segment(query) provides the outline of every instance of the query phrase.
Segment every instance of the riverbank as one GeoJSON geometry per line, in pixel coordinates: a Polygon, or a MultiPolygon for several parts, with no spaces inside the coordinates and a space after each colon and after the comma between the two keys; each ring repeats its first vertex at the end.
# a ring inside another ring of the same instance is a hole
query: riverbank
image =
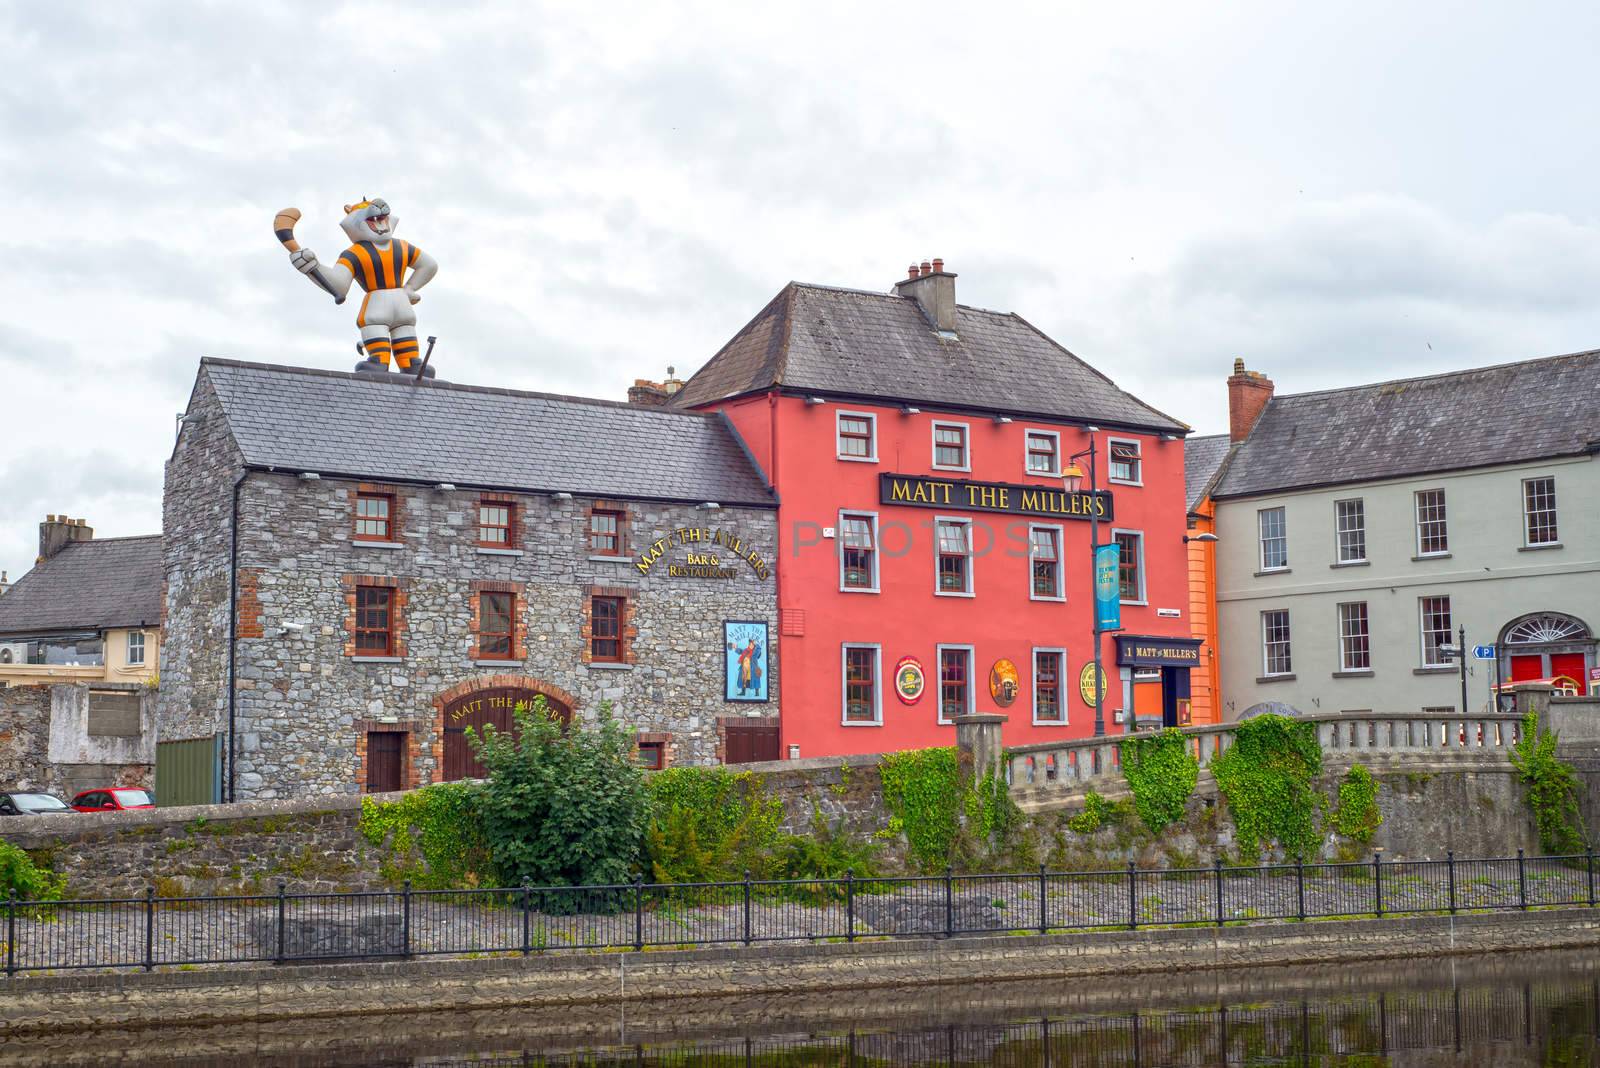
{"type": "Polygon", "coordinates": [[[760,946],[756,947],[272,967],[13,978],[0,987],[0,1035],[8,1045],[54,1034],[265,1023],[280,1020],[554,1008],[575,1019],[587,1007],[669,1012],[681,1022],[693,1018],[706,999],[809,995],[842,990],[1077,978],[1228,969],[1283,967],[1600,946],[1600,910],[1575,908],[1506,913],[1224,927],[760,946]]]}

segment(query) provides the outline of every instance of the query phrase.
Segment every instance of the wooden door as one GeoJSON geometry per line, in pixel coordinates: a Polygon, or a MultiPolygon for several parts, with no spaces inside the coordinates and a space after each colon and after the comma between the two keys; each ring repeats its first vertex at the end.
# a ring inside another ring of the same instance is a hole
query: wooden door
{"type": "Polygon", "coordinates": [[[1516,682],[1538,680],[1544,678],[1544,659],[1542,654],[1513,654],[1510,659],[1511,682],[1516,682]]]}
{"type": "MultiPolygon", "coordinates": [[[[515,732],[514,711],[520,705],[532,708],[538,692],[530,689],[507,687],[478,691],[460,698],[444,708],[444,756],[443,779],[448,782],[464,778],[483,778],[486,773],[466,736],[469,728],[482,738],[485,728],[492,725],[498,733],[515,732]]],[[[548,710],[565,723],[571,720],[571,710],[546,696],[548,710]]]]}
{"type": "Polygon", "coordinates": [[[399,791],[405,788],[404,766],[405,732],[377,731],[367,734],[367,793],[374,793],[399,791]]]}
{"type": "Polygon", "coordinates": [[[737,764],[779,760],[780,755],[779,720],[774,717],[753,718],[743,717],[727,717],[722,720],[725,740],[724,764],[737,764]]]}
{"type": "Polygon", "coordinates": [[[1586,658],[1582,652],[1574,653],[1554,653],[1550,655],[1552,677],[1563,677],[1576,683],[1577,693],[1582,695],[1587,693],[1586,658]]]}

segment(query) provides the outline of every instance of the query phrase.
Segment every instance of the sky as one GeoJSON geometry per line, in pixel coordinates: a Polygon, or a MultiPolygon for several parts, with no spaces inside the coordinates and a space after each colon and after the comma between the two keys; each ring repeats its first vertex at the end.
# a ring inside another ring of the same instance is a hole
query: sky
{"type": "MultiPolygon", "coordinates": [[[[912,261],[943,256],[963,303],[1019,313],[1135,394],[1206,433],[1226,429],[1225,378],[1237,356],[1291,393],[1600,347],[1600,227],[1594,206],[1600,101],[1590,78],[1600,7],[1575,3],[1113,4],[904,4],[157,3],[0,0],[7,73],[0,88],[0,567],[14,579],[31,566],[45,514],[85,517],[101,537],[159,531],[163,467],[200,358],[208,355],[347,370],[355,363],[354,301],[339,308],[294,271],[270,231],[279,208],[301,209],[300,241],[331,261],[343,247],[341,205],[382,195],[407,238],[441,264],[416,311],[442,378],[621,400],[632,379],[695,371],[790,279],[886,291],[912,261]]],[[[430,445],[397,426],[392,448],[422,452],[430,445]]]]}

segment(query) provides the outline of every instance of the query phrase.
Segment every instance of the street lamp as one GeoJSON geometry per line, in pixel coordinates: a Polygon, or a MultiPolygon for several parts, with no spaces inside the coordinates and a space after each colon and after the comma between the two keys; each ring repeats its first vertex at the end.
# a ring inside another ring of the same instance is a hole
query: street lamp
{"type": "MultiPolygon", "coordinates": [[[[1097,512],[1092,503],[1089,509],[1091,528],[1091,591],[1090,604],[1093,622],[1092,630],[1094,650],[1093,662],[1094,668],[1093,684],[1095,689],[1094,712],[1094,737],[1100,737],[1106,734],[1103,710],[1104,676],[1102,665],[1102,633],[1097,600],[1093,593],[1096,588],[1099,549],[1097,512]]],[[[1086,456],[1089,462],[1088,477],[1091,496],[1098,492],[1097,475],[1097,455],[1094,434],[1099,427],[1085,427],[1086,432],[1090,435],[1089,448],[1069,456],[1067,465],[1062,474],[1064,487],[1069,496],[1078,493],[1083,484],[1084,472],[1075,461],[1086,456]]]]}

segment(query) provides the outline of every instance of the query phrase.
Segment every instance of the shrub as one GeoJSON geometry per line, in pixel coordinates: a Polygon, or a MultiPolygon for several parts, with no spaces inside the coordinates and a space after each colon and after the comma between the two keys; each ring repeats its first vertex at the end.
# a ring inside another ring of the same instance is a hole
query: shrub
{"type": "Polygon", "coordinates": [[[640,858],[650,809],[643,771],[633,762],[634,739],[613,720],[609,703],[602,703],[599,720],[591,729],[574,722],[568,728],[550,713],[541,695],[531,708],[519,704],[514,713],[519,735],[511,736],[486,727],[481,738],[474,731],[468,734],[488,775],[480,794],[484,833],[501,877],[531,886],[620,885],[632,879],[640,858]]]}
{"type": "Polygon", "coordinates": [[[65,889],[66,877],[37,866],[29,855],[22,849],[0,840],[0,899],[7,899],[14,892],[18,900],[31,901],[60,901],[65,889]]]}
{"type": "Polygon", "coordinates": [[[1560,760],[1556,754],[1557,738],[1552,732],[1542,729],[1536,713],[1530,711],[1523,720],[1521,739],[1511,748],[1510,759],[1526,790],[1527,802],[1533,812],[1542,847],[1548,855],[1569,855],[1584,852],[1587,844],[1578,802],[1579,782],[1572,766],[1560,760]]]}
{"type": "Polygon", "coordinates": [[[380,863],[380,872],[389,882],[411,881],[418,889],[449,889],[480,886],[501,881],[494,869],[493,857],[485,831],[481,809],[481,786],[471,783],[453,782],[431,785],[384,803],[364,796],[358,829],[371,844],[387,849],[388,855],[380,863]]]}
{"type": "Polygon", "coordinates": [[[781,802],[767,795],[762,780],[748,772],[735,772],[723,767],[682,767],[663,770],[648,779],[651,813],[647,836],[647,854],[650,876],[656,883],[741,880],[746,870],[759,879],[770,876],[774,866],[773,852],[779,840],[783,811],[781,802]]]}
{"type": "Polygon", "coordinates": [[[1097,792],[1090,790],[1085,794],[1083,808],[1079,813],[1067,819],[1066,823],[1069,829],[1079,834],[1093,834],[1100,830],[1110,817],[1112,812],[1112,806],[1097,792]]]}

